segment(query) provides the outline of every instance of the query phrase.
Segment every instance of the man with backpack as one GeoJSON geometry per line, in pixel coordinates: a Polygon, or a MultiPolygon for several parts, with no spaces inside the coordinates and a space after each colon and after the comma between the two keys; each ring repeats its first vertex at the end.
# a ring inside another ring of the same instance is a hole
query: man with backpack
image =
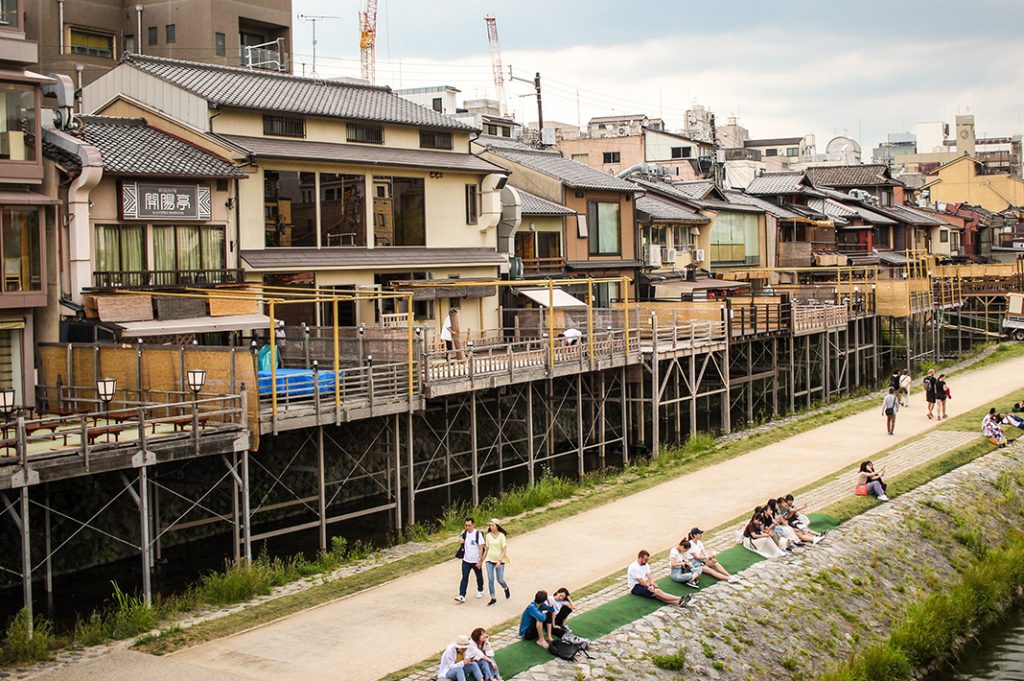
{"type": "Polygon", "coordinates": [[[936,386],[935,369],[930,369],[923,380],[923,385],[925,392],[926,401],[928,405],[928,411],[927,415],[928,419],[934,419],[933,413],[936,401],[936,386]]]}
{"type": "Polygon", "coordinates": [[[465,530],[460,536],[460,547],[456,553],[456,557],[461,559],[461,578],[459,590],[459,594],[454,600],[460,603],[464,603],[467,590],[470,571],[475,573],[477,586],[477,599],[483,599],[483,574],[482,569],[484,553],[484,534],[475,528],[475,523],[473,517],[467,517],[465,521],[465,530]]]}

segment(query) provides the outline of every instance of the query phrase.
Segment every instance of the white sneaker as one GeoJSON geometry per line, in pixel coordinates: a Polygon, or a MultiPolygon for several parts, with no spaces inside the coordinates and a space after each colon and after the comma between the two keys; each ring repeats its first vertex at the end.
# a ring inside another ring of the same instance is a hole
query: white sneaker
{"type": "Polygon", "coordinates": [[[461,595],[457,595],[454,599],[456,602],[463,603],[465,602],[465,597],[461,595]]]}
{"type": "Polygon", "coordinates": [[[820,536],[822,535],[818,535],[812,538],[812,544],[815,545],[821,541],[824,537],[820,536]]]}
{"type": "Polygon", "coordinates": [[[728,578],[727,583],[736,583],[741,581],[740,577],[733,575],[728,578]]]}
{"type": "Polygon", "coordinates": [[[882,494],[877,497],[879,501],[885,502],[889,501],[889,499],[886,495],[882,494]]]}
{"type": "Polygon", "coordinates": [[[481,591],[478,591],[477,595],[476,593],[476,598],[478,599],[482,599],[484,595],[485,594],[481,591]]]}

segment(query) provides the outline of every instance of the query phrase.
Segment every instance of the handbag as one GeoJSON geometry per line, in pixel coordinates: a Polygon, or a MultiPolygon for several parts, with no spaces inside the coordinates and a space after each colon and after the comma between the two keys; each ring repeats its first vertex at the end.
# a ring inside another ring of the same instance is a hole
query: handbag
{"type": "Polygon", "coordinates": [[[868,496],[868,489],[866,484],[858,484],[855,489],[855,495],[860,496],[868,496]]]}
{"type": "Polygon", "coordinates": [[[891,416],[895,415],[894,408],[890,407],[885,409],[885,415],[887,416],[891,416]]]}
{"type": "MultiPolygon", "coordinates": [[[[464,543],[460,543],[460,544],[456,552],[454,557],[457,559],[463,559],[465,554],[464,543]]],[[[461,536],[464,540],[466,536],[466,532],[462,532],[461,536]]]]}

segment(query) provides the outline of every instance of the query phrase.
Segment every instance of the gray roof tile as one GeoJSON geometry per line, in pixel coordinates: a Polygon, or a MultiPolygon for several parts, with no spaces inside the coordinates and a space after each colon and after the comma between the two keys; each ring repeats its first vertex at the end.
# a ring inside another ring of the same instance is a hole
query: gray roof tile
{"type": "Polygon", "coordinates": [[[521,198],[521,215],[550,216],[575,215],[576,211],[560,204],[553,202],[530,193],[518,188],[514,188],[521,198]]]}
{"type": "Polygon", "coordinates": [[[560,180],[564,184],[572,188],[626,192],[634,192],[641,191],[639,187],[616,176],[604,173],[585,165],[563,157],[560,153],[537,150],[518,150],[489,147],[488,150],[500,158],[542,173],[560,180]]]}
{"type": "Polygon", "coordinates": [[[125,53],[121,60],[149,74],[181,87],[213,104],[228,107],[427,127],[431,128],[472,131],[476,128],[400,97],[387,87],[301,77],[269,71],[255,70],[125,53]]]}
{"type": "Polygon", "coordinates": [[[240,256],[251,269],[260,270],[292,269],[301,271],[311,269],[353,269],[445,265],[499,265],[505,262],[505,258],[493,249],[483,248],[437,248],[415,247],[345,248],[277,248],[241,251],[240,256]]]}
{"type": "Polygon", "coordinates": [[[801,217],[796,213],[776,204],[761,198],[747,194],[740,191],[727,191],[726,196],[731,203],[758,208],[782,220],[793,220],[801,217]]]}
{"type": "Polygon", "coordinates": [[[676,184],[662,181],[657,181],[635,178],[631,180],[643,189],[654,191],[662,195],[679,200],[693,202],[705,199],[714,187],[713,182],[696,181],[676,184]]]}
{"type": "Polygon", "coordinates": [[[349,144],[231,135],[219,135],[220,138],[259,158],[271,158],[387,166],[421,167],[485,173],[505,173],[504,168],[473,154],[430,150],[397,148],[372,145],[349,144]]]}
{"type": "Polygon", "coordinates": [[[887,165],[881,164],[859,164],[857,165],[829,166],[817,166],[807,168],[806,173],[809,180],[815,185],[822,185],[828,187],[855,187],[889,185],[899,184],[889,176],[887,165]]]}
{"type": "MultiPolygon", "coordinates": [[[[83,126],[74,134],[82,141],[97,148],[103,159],[104,171],[111,174],[136,175],[203,177],[241,177],[246,175],[227,161],[178,138],[149,127],[145,119],[122,118],[101,116],[79,116],[83,126]]],[[[78,158],[51,145],[46,145],[47,156],[68,167],[78,167],[78,158]]]]}
{"type": "Polygon", "coordinates": [[[776,173],[765,173],[753,179],[746,189],[747,194],[762,195],[795,194],[803,192],[807,187],[804,182],[805,178],[803,172],[780,172],[776,173]]]}
{"type": "Polygon", "coordinates": [[[709,222],[708,218],[680,205],[647,195],[636,199],[636,209],[648,215],[651,220],[687,224],[705,224],[709,222]]]}

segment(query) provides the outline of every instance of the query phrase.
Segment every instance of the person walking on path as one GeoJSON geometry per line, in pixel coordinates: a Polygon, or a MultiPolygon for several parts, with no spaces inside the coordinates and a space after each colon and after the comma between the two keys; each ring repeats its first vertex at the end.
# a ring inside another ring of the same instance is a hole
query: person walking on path
{"type": "Polygon", "coordinates": [[[650,554],[647,550],[642,550],[638,553],[637,560],[630,564],[627,569],[627,587],[632,595],[658,600],[665,603],[675,604],[684,608],[691,598],[689,594],[679,597],[664,592],[655,585],[651,577],[649,564],[650,554]]]}
{"type": "Polygon", "coordinates": [[[912,382],[912,377],[908,369],[904,369],[900,377],[899,388],[899,394],[902,406],[909,406],[909,393],[912,382]]]}
{"type": "Polygon", "coordinates": [[[465,600],[470,572],[475,573],[477,586],[477,598],[483,598],[483,574],[482,569],[484,537],[482,532],[475,528],[474,518],[470,517],[465,519],[465,529],[460,538],[461,546],[461,579],[459,589],[459,595],[455,597],[456,601],[461,603],[465,600]]]}
{"type": "Polygon", "coordinates": [[[502,528],[497,519],[493,518],[489,522],[488,530],[484,539],[485,544],[484,553],[490,599],[487,606],[495,605],[497,601],[495,595],[495,578],[503,589],[506,599],[510,599],[510,590],[504,579],[505,568],[508,561],[507,549],[508,545],[507,532],[502,528]]]}
{"type": "Polygon", "coordinates": [[[894,389],[890,387],[888,393],[883,400],[882,411],[887,420],[887,431],[890,436],[894,435],[894,431],[896,420],[896,415],[901,405],[894,389]]]}
{"type": "Polygon", "coordinates": [[[446,354],[446,358],[450,358],[450,354],[454,349],[454,339],[458,332],[458,309],[450,309],[442,324],[441,337],[445,344],[446,354]]]}
{"type": "Polygon", "coordinates": [[[477,663],[466,659],[466,652],[471,643],[470,637],[461,635],[444,650],[441,658],[437,678],[441,680],[460,681],[467,681],[467,676],[478,681],[482,681],[484,677],[477,663]]]}
{"type": "Polygon", "coordinates": [[[928,411],[927,415],[928,419],[933,419],[933,411],[935,406],[936,398],[935,383],[936,381],[934,369],[930,369],[923,381],[923,388],[924,386],[926,400],[928,404],[928,411]]]}
{"type": "Polygon", "coordinates": [[[900,387],[901,375],[898,370],[894,370],[892,375],[890,378],[889,387],[892,388],[898,392],[900,387]]]}
{"type": "Polygon", "coordinates": [[[947,418],[946,407],[946,402],[951,393],[945,381],[945,374],[941,374],[935,379],[934,386],[934,391],[937,408],[937,419],[941,420],[947,418]]]}

